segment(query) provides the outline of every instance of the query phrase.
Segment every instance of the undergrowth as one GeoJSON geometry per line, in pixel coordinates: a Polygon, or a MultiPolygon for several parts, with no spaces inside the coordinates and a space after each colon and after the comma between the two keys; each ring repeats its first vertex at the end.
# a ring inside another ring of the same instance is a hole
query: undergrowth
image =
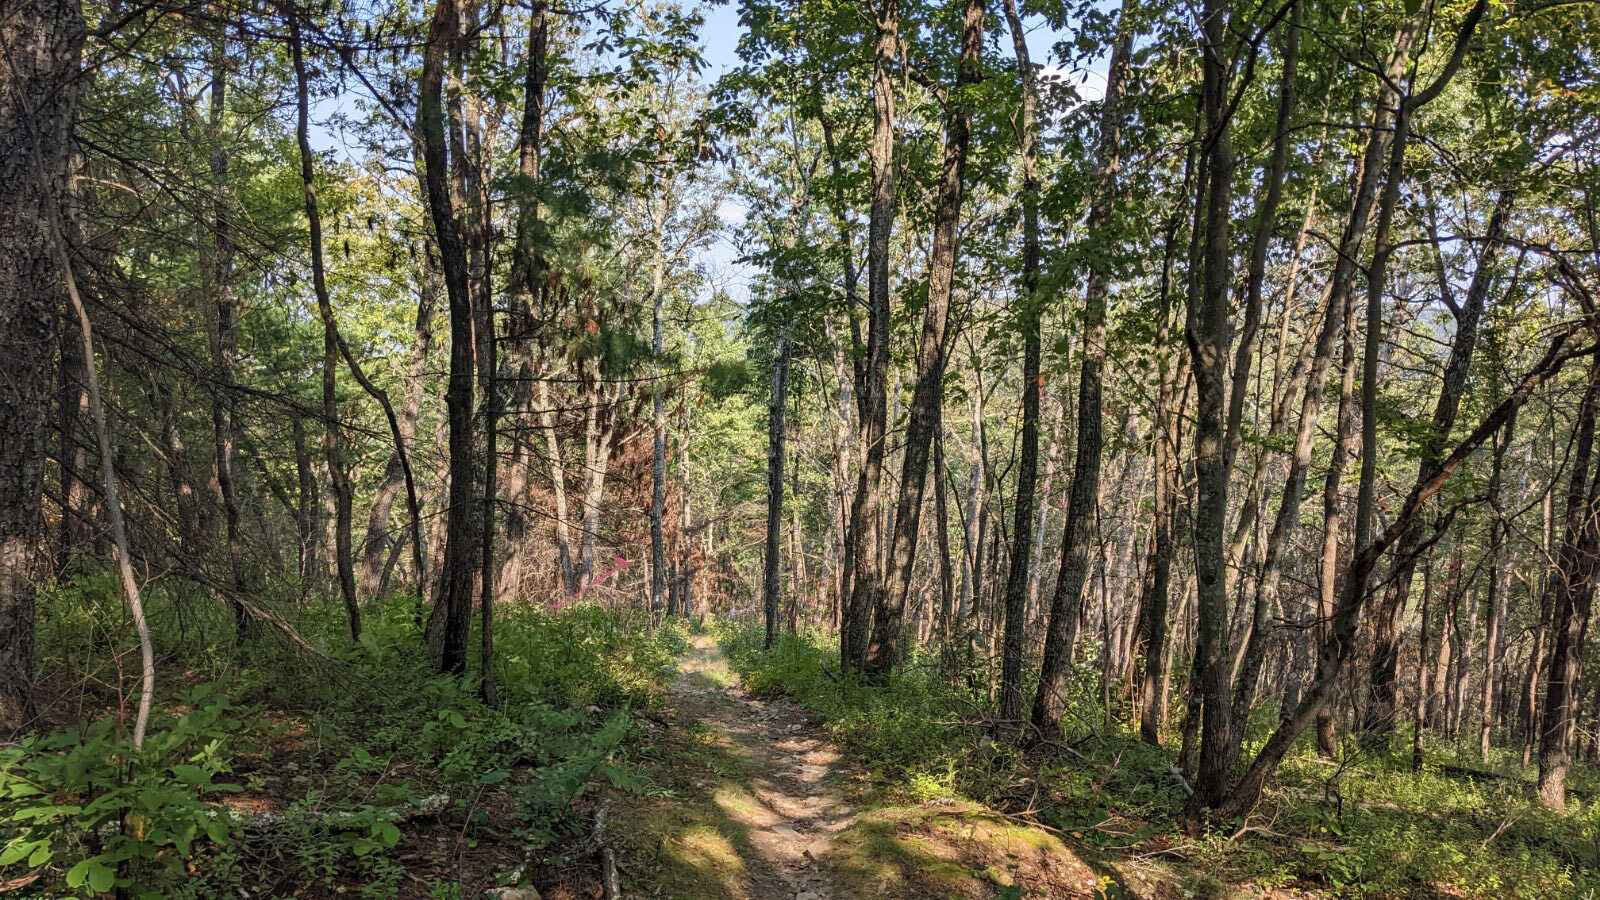
{"type": "Polygon", "coordinates": [[[396,849],[414,835],[412,854],[438,850],[421,833],[440,828],[460,845],[451,865],[439,865],[432,894],[450,897],[458,888],[445,874],[491,843],[482,864],[556,851],[589,828],[580,802],[596,779],[628,790],[642,787],[627,765],[633,710],[659,703],[674,662],[688,647],[679,624],[655,628],[588,604],[555,611],[505,602],[497,608],[494,706],[479,700],[476,678],[438,675],[422,650],[414,596],[368,601],[360,644],[350,645],[334,610],[281,603],[287,628],[260,622],[250,639],[236,647],[230,610],[156,582],[145,590],[157,643],[158,700],[144,747],[133,750],[126,693],[133,638],[113,583],[90,576],[41,597],[39,639],[44,678],[56,695],[45,711],[56,720],[0,751],[0,876],[41,894],[121,892],[146,896],[209,896],[305,889],[391,896],[406,876],[396,849]]]}

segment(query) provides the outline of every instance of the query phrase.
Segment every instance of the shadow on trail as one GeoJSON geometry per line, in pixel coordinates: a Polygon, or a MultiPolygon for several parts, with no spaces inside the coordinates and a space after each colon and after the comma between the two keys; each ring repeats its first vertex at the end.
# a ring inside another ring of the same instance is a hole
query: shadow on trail
{"type": "MultiPolygon", "coordinates": [[[[631,811],[632,853],[629,873],[645,882],[637,893],[686,900],[832,900],[837,897],[882,900],[1016,896],[1059,898],[1105,896],[1117,873],[1077,853],[1057,837],[974,804],[883,805],[867,793],[865,773],[836,751],[798,708],[784,700],[762,701],[743,696],[718,646],[702,635],[683,664],[670,694],[668,719],[653,743],[653,778],[669,792],[631,811]]],[[[1125,887],[1114,896],[1139,896],[1125,887]]]]}

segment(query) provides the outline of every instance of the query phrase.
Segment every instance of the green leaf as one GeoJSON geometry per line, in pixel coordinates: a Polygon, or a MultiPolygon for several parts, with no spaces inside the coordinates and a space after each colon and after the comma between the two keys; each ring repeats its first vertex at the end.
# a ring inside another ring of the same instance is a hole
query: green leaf
{"type": "Polygon", "coordinates": [[[97,858],[90,858],[89,862],[88,879],[88,885],[95,893],[103,893],[109,891],[115,883],[115,871],[100,862],[97,858]]]}
{"type": "Polygon", "coordinates": [[[99,857],[90,857],[75,864],[66,874],[66,882],[71,887],[77,888],[86,886],[95,893],[104,893],[112,887],[115,881],[115,872],[103,863],[99,857]]]}
{"type": "Polygon", "coordinates": [[[0,852],[0,866],[10,865],[21,859],[28,854],[34,843],[18,839],[8,844],[4,850],[0,852]]]}
{"type": "Polygon", "coordinates": [[[180,780],[187,784],[195,786],[207,786],[212,776],[206,770],[199,766],[191,764],[180,764],[172,767],[173,774],[180,780]]]}
{"type": "Polygon", "coordinates": [[[68,886],[76,888],[83,886],[87,879],[87,873],[89,862],[87,859],[79,862],[70,868],[65,876],[65,880],[68,886]]]}
{"type": "Polygon", "coordinates": [[[207,835],[214,843],[221,844],[226,844],[228,837],[228,830],[226,826],[223,822],[216,820],[209,820],[204,823],[203,827],[207,835]]]}

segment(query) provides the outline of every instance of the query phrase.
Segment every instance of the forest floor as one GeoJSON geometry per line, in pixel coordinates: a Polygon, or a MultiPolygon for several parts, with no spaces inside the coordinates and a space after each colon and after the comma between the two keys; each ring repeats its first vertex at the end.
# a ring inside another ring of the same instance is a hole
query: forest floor
{"type": "Polygon", "coordinates": [[[749,900],[830,900],[837,898],[937,898],[1149,896],[1148,888],[1124,884],[1124,879],[1052,833],[963,800],[892,806],[875,799],[867,773],[833,746],[800,708],[785,700],[761,700],[746,696],[722,652],[710,635],[696,635],[691,654],[683,661],[663,716],[647,720],[653,733],[646,756],[649,776],[662,788],[655,797],[630,796],[617,820],[624,833],[617,838],[628,896],[749,900]]]}

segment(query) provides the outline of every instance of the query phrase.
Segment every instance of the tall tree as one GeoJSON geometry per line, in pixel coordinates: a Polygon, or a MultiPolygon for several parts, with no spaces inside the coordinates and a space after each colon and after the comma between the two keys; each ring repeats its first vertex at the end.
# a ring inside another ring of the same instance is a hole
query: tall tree
{"type": "Polygon", "coordinates": [[[46,556],[41,504],[45,461],[44,441],[50,413],[53,352],[64,293],[64,277],[52,239],[51,210],[62,207],[72,150],[71,137],[78,104],[81,50],[85,32],[81,5],[75,0],[47,0],[8,7],[0,23],[0,52],[7,66],[0,74],[0,343],[7,361],[7,374],[0,382],[0,458],[0,729],[15,730],[33,719],[35,594],[46,556]]]}
{"type": "MultiPolygon", "coordinates": [[[[1112,275],[1108,253],[1090,253],[1085,289],[1080,374],[1077,404],[1077,444],[1056,584],[1050,607],[1039,683],[1032,705],[1031,722],[1040,731],[1047,734],[1057,732],[1066,707],[1066,682],[1077,639],[1099,490],[1102,448],[1103,369],[1106,355],[1106,309],[1112,275]]],[[[1125,4],[1119,15],[1099,123],[1099,134],[1085,230],[1091,241],[1111,242],[1115,231],[1112,222],[1121,163],[1124,94],[1127,88],[1132,44],[1132,26],[1125,4]]]]}
{"type": "Polygon", "coordinates": [[[1040,242],[1039,226],[1038,95],[1037,80],[1016,0],[1004,0],[1004,12],[1012,40],[1021,89],[1018,125],[1018,152],[1021,174],[1022,237],[1018,291],[1018,324],[1023,340],[1022,415],[1011,555],[1005,591],[999,716],[1004,723],[1020,723],[1023,715],[1022,677],[1025,621],[1034,551],[1034,505],[1038,460],[1040,396],[1045,388],[1041,377],[1042,305],[1039,294],[1040,242]]]}
{"type": "Polygon", "coordinates": [[[886,456],[890,317],[891,313],[890,244],[896,210],[894,69],[899,47],[899,0],[880,0],[873,10],[874,32],[872,85],[873,125],[869,151],[871,178],[868,241],[868,331],[865,367],[861,385],[862,421],[857,443],[861,464],[851,508],[850,525],[854,553],[851,592],[841,620],[841,667],[847,670],[864,670],[867,660],[868,639],[872,629],[871,616],[884,605],[885,575],[881,530],[883,470],[886,456]]]}
{"type": "Polygon", "coordinates": [[[947,337],[952,289],[960,244],[960,225],[971,124],[969,104],[972,86],[979,82],[984,14],[984,0],[965,0],[963,7],[961,50],[954,87],[943,97],[946,108],[944,153],[934,205],[933,238],[929,258],[929,284],[917,357],[915,382],[903,450],[900,492],[895,510],[882,603],[874,618],[867,670],[881,674],[893,669],[900,660],[900,633],[918,544],[929,457],[943,399],[943,379],[947,358],[947,337]]]}
{"type": "Polygon", "coordinates": [[[792,343],[787,333],[781,333],[774,342],[769,397],[768,426],[767,486],[766,498],[767,516],[763,573],[763,600],[765,619],[764,648],[770,650],[775,642],[779,625],[780,585],[781,567],[780,552],[784,489],[785,443],[787,430],[786,417],[788,402],[790,357],[792,352],[792,343]]]}
{"type": "Polygon", "coordinates": [[[419,173],[426,196],[443,269],[450,315],[451,348],[446,393],[449,459],[444,558],[428,635],[430,647],[443,671],[457,673],[465,672],[475,570],[471,505],[475,481],[473,457],[473,327],[466,254],[449,185],[449,161],[442,93],[446,55],[460,38],[460,16],[454,0],[438,0],[429,28],[419,81],[417,131],[423,147],[424,170],[419,173]]]}

